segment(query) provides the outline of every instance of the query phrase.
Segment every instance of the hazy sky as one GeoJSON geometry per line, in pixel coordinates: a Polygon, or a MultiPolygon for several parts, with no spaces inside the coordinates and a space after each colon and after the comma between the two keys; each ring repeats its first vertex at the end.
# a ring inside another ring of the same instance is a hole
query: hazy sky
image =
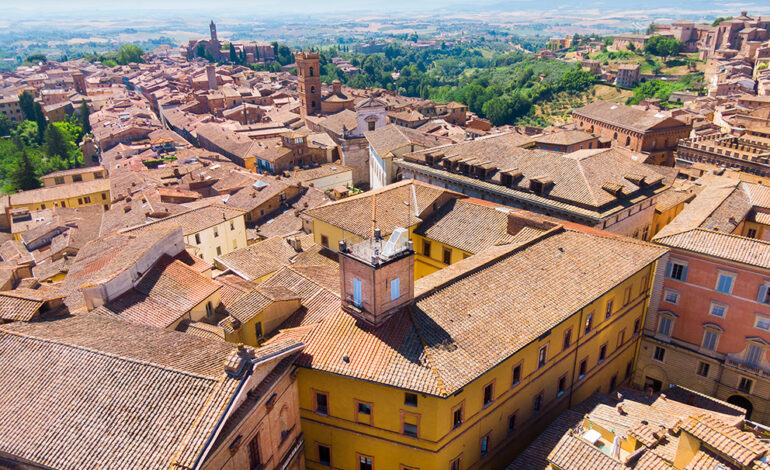
{"type": "Polygon", "coordinates": [[[681,3],[668,0],[477,0],[471,2],[456,0],[395,0],[368,2],[357,0],[117,0],[0,0],[0,11],[27,15],[45,13],[73,13],[80,16],[84,13],[97,14],[101,12],[124,12],[141,16],[152,11],[165,10],[183,14],[198,14],[205,12],[215,16],[237,17],[239,13],[248,14],[290,15],[294,14],[305,15],[318,12],[341,14],[348,12],[375,11],[381,13],[392,11],[471,11],[492,10],[501,11],[562,10],[574,12],[582,10],[603,11],[659,11],[683,14],[701,12],[705,14],[736,13],[743,9],[759,14],[770,14],[770,4],[765,0],[730,1],[716,0],[690,0],[681,3]]]}

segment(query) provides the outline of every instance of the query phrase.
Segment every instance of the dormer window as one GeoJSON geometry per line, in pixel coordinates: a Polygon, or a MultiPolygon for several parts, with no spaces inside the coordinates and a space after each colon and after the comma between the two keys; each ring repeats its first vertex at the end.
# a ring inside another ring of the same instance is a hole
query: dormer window
{"type": "Polygon", "coordinates": [[[537,177],[530,180],[529,186],[530,190],[537,194],[543,194],[547,189],[553,182],[553,180],[549,178],[543,177],[537,177]]]}
{"type": "Polygon", "coordinates": [[[611,194],[615,197],[619,198],[623,196],[623,186],[619,184],[610,182],[604,182],[602,185],[602,189],[611,194]]]}
{"type": "Polygon", "coordinates": [[[624,175],[624,178],[639,187],[644,187],[647,183],[645,179],[646,177],[642,175],[632,174],[627,174],[629,175],[624,175]]]}

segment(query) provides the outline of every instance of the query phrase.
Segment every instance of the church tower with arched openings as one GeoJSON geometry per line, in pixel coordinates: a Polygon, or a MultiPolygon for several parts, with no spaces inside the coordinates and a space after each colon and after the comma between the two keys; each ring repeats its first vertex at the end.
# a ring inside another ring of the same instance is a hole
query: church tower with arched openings
{"type": "Polygon", "coordinates": [[[210,26],[210,37],[212,42],[218,42],[216,27],[215,23],[211,19],[210,26]]]}
{"type": "Polygon", "coordinates": [[[297,70],[298,84],[298,88],[300,103],[300,114],[303,118],[309,115],[319,114],[321,111],[321,91],[320,68],[320,57],[318,52],[299,52],[295,54],[295,59],[297,70]]]}

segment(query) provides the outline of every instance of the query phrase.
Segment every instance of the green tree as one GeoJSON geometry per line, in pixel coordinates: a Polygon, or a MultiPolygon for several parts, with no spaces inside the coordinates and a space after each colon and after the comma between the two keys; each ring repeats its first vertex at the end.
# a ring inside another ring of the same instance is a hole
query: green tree
{"type": "Polygon", "coordinates": [[[33,121],[35,119],[34,108],[34,96],[27,91],[23,91],[19,96],[19,101],[20,107],[24,116],[25,120],[33,121]]]}
{"type": "Polygon", "coordinates": [[[719,17],[715,19],[712,23],[713,28],[714,27],[718,26],[721,22],[730,20],[734,17],[730,16],[727,16],[729,17],[719,17]]]}
{"type": "Polygon", "coordinates": [[[678,55],[684,47],[684,43],[674,38],[657,35],[650,37],[646,43],[644,48],[645,52],[651,54],[662,57],[669,56],[678,55]]]}
{"type": "Polygon", "coordinates": [[[229,45],[229,54],[230,62],[234,63],[238,62],[237,58],[237,54],[234,46],[231,42],[229,45]]]}
{"type": "Polygon", "coordinates": [[[80,106],[79,120],[84,134],[88,134],[92,131],[89,118],[90,116],[90,109],[85,99],[83,99],[80,106]]]}
{"type": "Polygon", "coordinates": [[[290,48],[283,44],[279,44],[277,48],[277,53],[276,58],[280,65],[288,65],[294,62],[294,56],[290,48]]]}
{"type": "Polygon", "coordinates": [[[10,174],[10,182],[14,189],[19,190],[29,190],[38,188],[42,185],[36,175],[35,166],[27,153],[26,149],[22,149],[18,155],[16,161],[16,166],[10,174]]]}
{"type": "Polygon", "coordinates": [[[4,137],[10,135],[11,129],[11,124],[9,120],[6,115],[2,114],[0,114],[0,137],[4,137]]]}
{"type": "Polygon", "coordinates": [[[49,157],[58,157],[65,161],[69,161],[67,141],[58,126],[54,125],[50,125],[46,127],[45,136],[45,150],[49,157]]]}
{"type": "Polygon", "coordinates": [[[41,53],[35,53],[37,54],[32,54],[26,57],[26,62],[30,62],[34,63],[43,62],[43,63],[47,62],[47,56],[41,53]]]}
{"type": "Polygon", "coordinates": [[[35,102],[33,106],[34,106],[34,121],[36,122],[38,131],[37,138],[37,142],[42,143],[44,138],[44,134],[48,123],[47,122],[46,118],[41,106],[38,102],[35,102]]]}
{"type": "Polygon", "coordinates": [[[139,63],[143,62],[142,56],[144,52],[141,48],[135,45],[131,44],[122,44],[114,61],[121,65],[126,65],[132,63],[139,63]]]}

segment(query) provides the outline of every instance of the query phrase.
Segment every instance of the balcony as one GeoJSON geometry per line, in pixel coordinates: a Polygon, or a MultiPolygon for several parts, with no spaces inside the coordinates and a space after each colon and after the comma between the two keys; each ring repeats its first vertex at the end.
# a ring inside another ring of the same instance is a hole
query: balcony
{"type": "Polygon", "coordinates": [[[749,372],[766,378],[770,378],[770,368],[748,362],[744,357],[738,355],[728,354],[725,358],[725,365],[739,369],[745,372],[749,372]]]}

